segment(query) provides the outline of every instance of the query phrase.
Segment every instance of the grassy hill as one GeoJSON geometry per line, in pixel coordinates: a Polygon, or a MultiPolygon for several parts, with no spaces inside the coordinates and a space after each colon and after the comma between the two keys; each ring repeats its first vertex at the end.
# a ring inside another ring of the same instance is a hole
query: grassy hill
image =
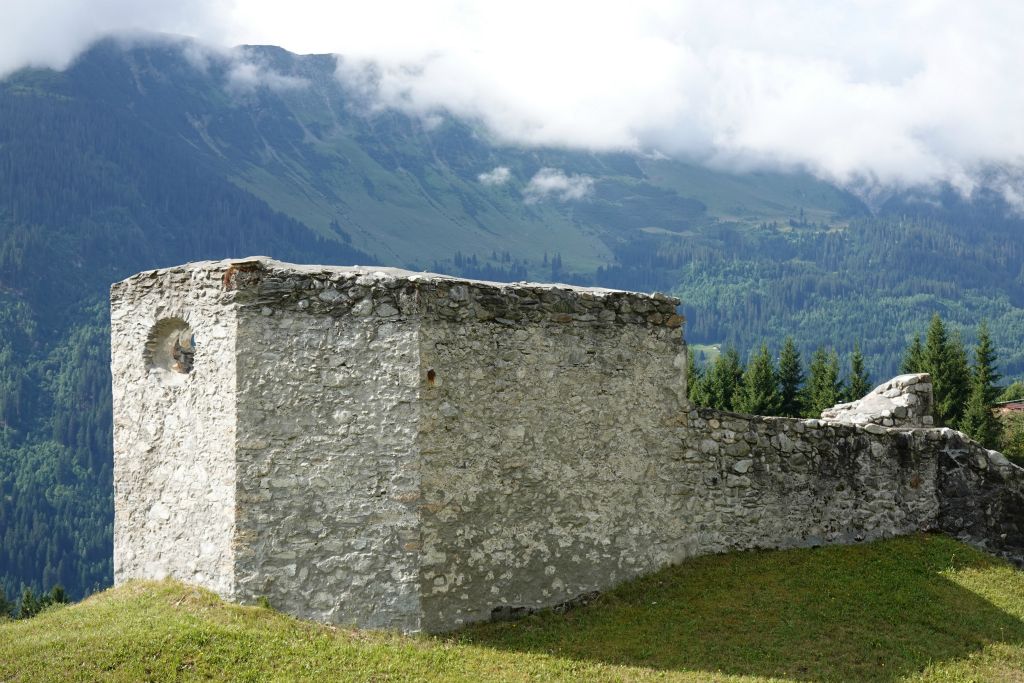
{"type": "Polygon", "coordinates": [[[920,535],[859,546],[744,553],[698,558],[612,590],[588,606],[564,614],[544,613],[516,622],[481,625],[447,636],[415,637],[313,625],[264,608],[229,605],[208,592],[172,582],[137,582],[95,595],[74,606],[52,608],[32,620],[0,624],[0,679],[5,680],[397,680],[510,681],[522,680],[805,681],[1021,681],[1024,670],[1024,572],[943,536],[920,535]]]}

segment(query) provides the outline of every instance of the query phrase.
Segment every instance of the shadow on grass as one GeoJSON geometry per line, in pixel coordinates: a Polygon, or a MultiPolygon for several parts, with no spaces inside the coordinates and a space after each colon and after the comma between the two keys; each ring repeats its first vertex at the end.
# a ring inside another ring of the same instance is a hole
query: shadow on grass
{"type": "Polygon", "coordinates": [[[774,552],[756,552],[699,558],[616,588],[591,605],[564,615],[544,613],[516,622],[475,626],[452,637],[460,642],[510,651],[541,652],[567,658],[667,670],[783,677],[804,680],[892,680],[923,670],[927,665],[962,658],[993,642],[1024,643],[1024,622],[974,592],[980,590],[1006,598],[1015,611],[1023,609],[1024,573],[943,536],[921,535],[866,545],[774,552]]]}

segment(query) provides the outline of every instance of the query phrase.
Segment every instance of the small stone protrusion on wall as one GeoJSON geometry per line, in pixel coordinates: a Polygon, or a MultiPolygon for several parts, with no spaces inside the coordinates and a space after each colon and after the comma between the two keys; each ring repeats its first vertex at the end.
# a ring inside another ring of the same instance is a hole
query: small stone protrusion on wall
{"type": "Polygon", "coordinates": [[[826,421],[857,425],[878,425],[884,427],[918,427],[933,425],[932,408],[933,402],[930,375],[925,373],[899,375],[880,385],[861,399],[848,403],[839,404],[822,412],[821,418],[826,421]]]}

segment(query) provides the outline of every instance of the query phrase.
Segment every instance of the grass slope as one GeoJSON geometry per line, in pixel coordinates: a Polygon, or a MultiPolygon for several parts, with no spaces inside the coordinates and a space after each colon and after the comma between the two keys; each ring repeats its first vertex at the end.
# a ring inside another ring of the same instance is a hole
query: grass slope
{"type": "Polygon", "coordinates": [[[211,593],[172,582],[138,582],[94,596],[77,605],[53,608],[32,620],[0,624],[0,680],[162,680],[185,679],[248,680],[655,680],[678,681],[852,680],[1024,681],[1024,572],[945,537],[921,535],[860,546],[733,554],[695,559],[611,591],[589,606],[561,615],[546,612],[514,623],[480,625],[449,636],[417,637],[325,627],[297,620],[268,609],[225,604],[211,593]]]}

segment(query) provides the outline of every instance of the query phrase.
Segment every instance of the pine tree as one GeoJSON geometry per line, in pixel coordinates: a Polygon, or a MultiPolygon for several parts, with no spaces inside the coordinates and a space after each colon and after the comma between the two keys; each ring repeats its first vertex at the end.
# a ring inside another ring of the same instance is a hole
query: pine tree
{"type": "Polygon", "coordinates": [[[965,409],[970,391],[970,374],[966,357],[966,352],[958,335],[950,337],[940,316],[936,312],[930,323],[922,355],[923,370],[931,375],[933,390],[935,418],[939,425],[956,426],[965,409]]]}
{"type": "Polygon", "coordinates": [[[996,351],[992,343],[987,323],[986,321],[982,321],[978,329],[978,341],[974,351],[974,365],[972,369],[972,380],[985,388],[984,395],[986,404],[991,405],[995,403],[1000,392],[997,385],[1002,378],[998,371],[996,351]]]}
{"type": "Polygon", "coordinates": [[[853,353],[851,357],[851,369],[849,379],[849,385],[846,394],[847,401],[854,401],[859,399],[866,395],[872,388],[870,381],[870,377],[864,366],[864,360],[859,343],[855,343],[853,353]]]}
{"type": "Polygon", "coordinates": [[[977,382],[973,382],[971,392],[963,415],[960,421],[960,430],[987,448],[994,449],[1000,447],[1002,432],[1001,423],[993,413],[990,405],[984,399],[984,386],[977,382]]]}
{"type": "Polygon", "coordinates": [[[999,419],[993,414],[992,407],[998,392],[996,385],[1000,378],[996,365],[997,361],[986,323],[982,322],[978,331],[978,342],[974,351],[975,361],[971,374],[971,390],[959,427],[966,434],[988,448],[997,448],[1001,445],[1002,425],[999,419]]]}
{"type": "Polygon", "coordinates": [[[969,400],[972,388],[972,372],[968,362],[967,352],[959,333],[955,332],[949,339],[947,355],[948,362],[947,366],[945,419],[947,424],[955,428],[959,428],[969,400]]]}
{"type": "Polygon", "coordinates": [[[40,600],[34,593],[30,587],[25,587],[22,593],[18,615],[19,620],[33,617],[40,612],[43,606],[40,600]]]}
{"type": "Polygon", "coordinates": [[[711,396],[709,387],[710,379],[710,368],[705,368],[701,373],[697,380],[688,385],[688,397],[691,403],[697,406],[707,407],[711,407],[711,396]]]}
{"type": "Polygon", "coordinates": [[[63,587],[59,585],[54,585],[46,598],[46,604],[49,605],[68,604],[69,600],[67,594],[63,587]]]}
{"type": "Polygon", "coordinates": [[[905,354],[901,364],[900,371],[905,374],[925,372],[924,357],[923,359],[924,352],[919,334],[915,334],[912,342],[905,354]]]}
{"type": "Polygon", "coordinates": [[[738,353],[732,346],[721,353],[706,376],[707,406],[721,410],[734,410],[735,395],[742,383],[744,369],[738,353]]]}
{"type": "Polygon", "coordinates": [[[742,385],[736,393],[734,402],[736,411],[761,415],[777,415],[781,404],[781,399],[778,388],[777,375],[772,358],[766,344],[762,344],[758,353],[753,356],[743,376],[742,385]]]}
{"type": "Polygon", "coordinates": [[[841,384],[839,380],[839,364],[838,357],[834,350],[827,351],[819,346],[812,357],[809,377],[805,391],[806,401],[806,417],[819,417],[822,411],[833,406],[839,402],[843,394],[841,384]]]}
{"type": "Polygon", "coordinates": [[[941,425],[945,424],[948,416],[948,403],[947,399],[948,389],[947,374],[946,370],[948,349],[948,338],[945,327],[940,316],[936,312],[932,318],[926,336],[926,342],[921,354],[921,371],[930,373],[933,390],[933,410],[936,421],[941,425]]]}
{"type": "Polygon", "coordinates": [[[778,376],[780,399],[779,415],[793,417],[799,417],[802,413],[801,389],[804,381],[804,375],[800,355],[792,338],[787,336],[779,356],[778,376]]]}

